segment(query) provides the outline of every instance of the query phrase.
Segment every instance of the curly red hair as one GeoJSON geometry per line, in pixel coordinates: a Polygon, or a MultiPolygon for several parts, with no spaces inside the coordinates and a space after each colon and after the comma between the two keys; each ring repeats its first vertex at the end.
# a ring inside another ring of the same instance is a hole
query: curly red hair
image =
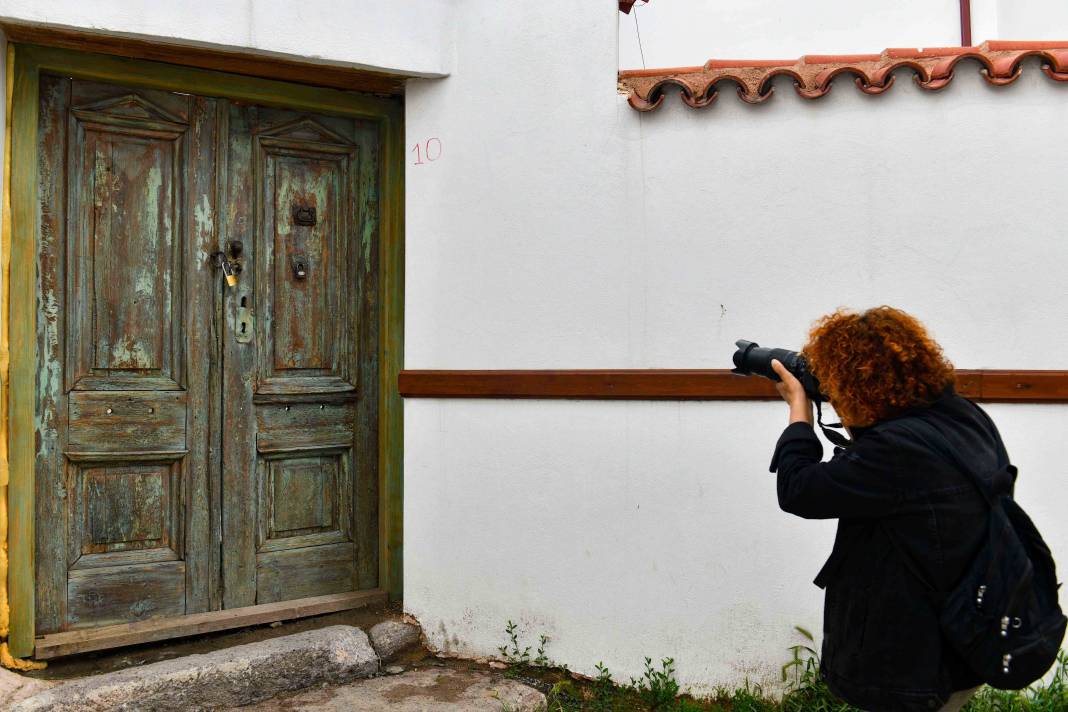
{"type": "Polygon", "coordinates": [[[930,404],[955,380],[953,365],[944,357],[941,347],[932,339],[919,321],[903,311],[884,305],[859,313],[841,309],[822,317],[815,322],[803,351],[825,394],[845,425],[863,427],[896,415],[912,407],[930,404]]]}

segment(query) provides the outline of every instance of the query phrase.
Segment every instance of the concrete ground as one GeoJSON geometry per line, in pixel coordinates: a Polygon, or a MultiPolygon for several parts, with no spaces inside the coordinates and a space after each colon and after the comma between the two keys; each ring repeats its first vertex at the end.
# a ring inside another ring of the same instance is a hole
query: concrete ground
{"type": "Polygon", "coordinates": [[[463,710],[473,712],[533,712],[545,704],[545,696],[537,690],[493,671],[468,669],[457,669],[443,666],[410,670],[399,674],[356,681],[346,684],[281,695],[256,705],[228,709],[234,712],[241,710],[252,712],[371,712],[386,709],[402,712],[453,712],[463,710]]]}

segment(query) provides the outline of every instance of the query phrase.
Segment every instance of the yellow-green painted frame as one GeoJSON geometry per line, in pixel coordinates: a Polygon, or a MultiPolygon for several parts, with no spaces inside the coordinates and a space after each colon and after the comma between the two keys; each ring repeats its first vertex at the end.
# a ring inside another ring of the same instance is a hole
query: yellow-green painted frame
{"type": "Polygon", "coordinates": [[[380,122],[382,137],[379,284],[381,303],[379,359],[380,396],[379,409],[379,585],[398,601],[402,594],[403,412],[397,385],[403,359],[404,231],[404,154],[403,105],[399,97],[379,97],[167,64],[32,45],[14,45],[14,82],[10,120],[11,180],[6,188],[10,193],[12,233],[3,237],[10,245],[10,309],[5,317],[10,328],[9,425],[10,496],[9,501],[9,586],[11,610],[9,645],[14,657],[31,656],[35,632],[34,581],[35,344],[37,145],[39,76],[46,73],[237,99],[261,104],[358,117],[380,122]]]}

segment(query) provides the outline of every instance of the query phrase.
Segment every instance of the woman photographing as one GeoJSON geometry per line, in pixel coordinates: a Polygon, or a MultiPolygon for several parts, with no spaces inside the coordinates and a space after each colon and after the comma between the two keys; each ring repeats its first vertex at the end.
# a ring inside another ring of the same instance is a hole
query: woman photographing
{"type": "MultiPolygon", "coordinates": [[[[853,439],[849,448],[836,448],[830,461],[822,462],[823,448],[814,431],[812,405],[803,386],[778,360],[771,363],[781,381],[775,385],[789,407],[789,424],[776,443],[771,468],[777,475],[778,503],[783,510],[804,518],[840,520],[832,553],[814,582],[826,591],[821,674],[832,691],[850,703],[870,711],[959,710],[984,681],[948,641],[940,621],[942,595],[956,586],[987,539],[990,504],[968,473],[1014,473],[997,428],[983,409],[954,392],[954,369],[920,323],[904,311],[884,306],[857,313],[842,310],[818,319],[802,352],[820,387],[853,439]],[[921,434],[938,431],[937,442],[921,434]]],[[[1005,491],[1011,493],[1012,481],[1006,474],[1005,491]]]]}

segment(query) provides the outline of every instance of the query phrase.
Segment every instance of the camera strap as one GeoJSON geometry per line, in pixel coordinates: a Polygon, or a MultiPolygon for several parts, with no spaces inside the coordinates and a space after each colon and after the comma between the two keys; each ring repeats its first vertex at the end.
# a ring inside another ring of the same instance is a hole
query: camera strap
{"type": "Polygon", "coordinates": [[[843,427],[840,422],[827,424],[823,424],[822,417],[821,401],[816,399],[817,422],[824,434],[831,443],[837,446],[845,448],[852,445],[853,441],[842,434],[830,429],[833,428],[839,428],[843,427]]]}

